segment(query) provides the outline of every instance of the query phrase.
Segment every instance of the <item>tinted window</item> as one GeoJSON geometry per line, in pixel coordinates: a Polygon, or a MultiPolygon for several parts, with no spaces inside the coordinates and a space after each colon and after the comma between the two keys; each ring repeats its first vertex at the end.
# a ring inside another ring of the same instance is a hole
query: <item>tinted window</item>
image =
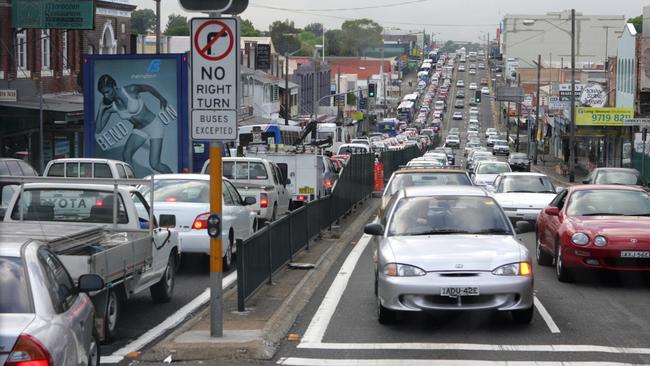
{"type": "Polygon", "coordinates": [[[389,236],[418,235],[459,233],[486,234],[511,234],[511,230],[500,208],[492,198],[488,197],[462,196],[434,196],[432,197],[422,197],[404,198],[399,201],[390,218],[389,236]]]}
{"type": "Polygon", "coordinates": [[[126,177],[126,172],[123,165],[121,164],[116,164],[118,174],[119,178],[125,179],[126,177]]]}
{"type": "Polygon", "coordinates": [[[22,258],[12,257],[0,257],[0,314],[15,313],[29,313],[33,312],[31,304],[24,265],[22,258]]]}
{"type": "Polygon", "coordinates": [[[55,311],[59,313],[67,311],[74,301],[76,297],[76,293],[74,285],[70,277],[64,267],[55,255],[44,248],[38,250],[38,257],[42,268],[46,275],[47,286],[55,311]]]}
{"type": "Polygon", "coordinates": [[[66,163],[66,177],[79,177],[79,167],[78,163],[66,163]]]}
{"type": "Polygon", "coordinates": [[[108,164],[102,163],[95,163],[94,166],[94,177],[99,178],[113,178],[110,168],[108,164]]]}
{"type": "Polygon", "coordinates": [[[240,205],[242,204],[242,200],[236,188],[229,182],[224,182],[224,185],[228,190],[233,200],[233,204],[236,205],[240,205]]]}
{"type": "Polygon", "coordinates": [[[127,178],[135,178],[135,175],[130,165],[126,164],[125,163],[124,167],[126,171],[127,178]]]}
{"type": "Polygon", "coordinates": [[[223,163],[223,168],[222,175],[228,179],[239,180],[267,180],[269,177],[264,164],[259,162],[239,162],[227,161],[223,163]]]}
{"type": "Polygon", "coordinates": [[[50,166],[50,168],[47,173],[47,176],[56,177],[63,177],[64,175],[64,170],[65,164],[61,163],[55,163],[50,166]]]}
{"type": "Polygon", "coordinates": [[[555,190],[552,184],[548,178],[544,176],[504,176],[499,181],[497,188],[497,192],[517,192],[540,193],[555,193],[555,190]]]}
{"type": "Polygon", "coordinates": [[[9,171],[9,175],[16,176],[22,176],[22,171],[19,166],[17,161],[10,160],[6,162],[9,171]]]}
{"type": "Polygon", "coordinates": [[[650,195],[644,192],[616,190],[585,190],[583,191],[577,191],[572,194],[567,211],[567,215],[578,216],[613,215],[638,216],[645,216],[650,215],[650,195]]]}
{"type": "Polygon", "coordinates": [[[205,180],[177,180],[165,179],[163,180],[158,180],[154,182],[154,202],[177,202],[200,203],[209,203],[210,191],[209,181],[205,180]]]}
{"type": "Polygon", "coordinates": [[[226,181],[222,182],[222,194],[224,202],[224,204],[230,206],[234,205],[234,202],[231,194],[226,185],[226,181]]]}
{"type": "Polygon", "coordinates": [[[80,163],[79,166],[79,177],[88,178],[92,178],[92,163],[80,163]]]}

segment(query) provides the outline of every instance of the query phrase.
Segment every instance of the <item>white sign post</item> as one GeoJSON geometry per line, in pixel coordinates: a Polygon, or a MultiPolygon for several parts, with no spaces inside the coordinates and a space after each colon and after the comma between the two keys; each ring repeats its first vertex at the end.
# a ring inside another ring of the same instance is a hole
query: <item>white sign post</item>
{"type": "Polygon", "coordinates": [[[237,135],[238,88],[239,70],[238,55],[240,50],[238,21],[234,18],[192,18],[191,23],[191,46],[192,50],[191,65],[192,82],[191,109],[191,139],[219,141],[236,140],[237,135]]]}

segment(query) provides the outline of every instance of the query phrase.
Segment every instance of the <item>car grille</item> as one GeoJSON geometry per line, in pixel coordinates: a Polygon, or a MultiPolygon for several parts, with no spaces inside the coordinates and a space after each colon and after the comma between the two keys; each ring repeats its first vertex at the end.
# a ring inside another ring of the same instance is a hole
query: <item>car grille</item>
{"type": "Polygon", "coordinates": [[[614,267],[631,267],[650,268],[650,258],[607,258],[603,260],[607,266],[614,267]]]}
{"type": "Polygon", "coordinates": [[[511,306],[518,302],[521,297],[517,294],[500,294],[496,295],[461,296],[460,299],[437,295],[405,295],[401,296],[400,300],[405,306],[422,309],[441,310],[485,309],[490,309],[511,306]]]}

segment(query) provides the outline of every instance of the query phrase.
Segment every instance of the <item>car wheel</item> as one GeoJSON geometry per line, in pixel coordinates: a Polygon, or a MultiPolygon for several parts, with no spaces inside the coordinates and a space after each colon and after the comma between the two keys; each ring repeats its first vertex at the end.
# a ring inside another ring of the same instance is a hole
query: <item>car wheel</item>
{"type": "Polygon", "coordinates": [[[97,330],[93,330],[92,336],[89,347],[88,352],[88,366],[100,366],[100,352],[99,337],[96,331],[97,330]]]}
{"type": "Polygon", "coordinates": [[[157,303],[164,303],[168,302],[172,299],[174,287],[175,279],[175,260],[173,254],[170,256],[163,276],[158,283],[157,283],[150,288],[150,294],[153,301],[157,303]]]}
{"type": "Polygon", "coordinates": [[[227,246],[226,252],[223,257],[223,270],[224,272],[230,269],[232,265],[232,261],[233,255],[232,248],[233,244],[232,243],[232,239],[229,238],[228,248],[227,246]]]}
{"type": "Polygon", "coordinates": [[[379,323],[384,324],[390,324],[395,322],[396,320],[396,312],[392,310],[386,308],[382,306],[381,301],[378,296],[377,301],[377,315],[379,323]]]}
{"type": "Polygon", "coordinates": [[[537,230],[536,231],[536,259],[538,264],[544,266],[548,266],[552,264],[553,262],[553,258],[549,253],[545,252],[541,245],[537,230]]]}
{"type": "Polygon", "coordinates": [[[511,314],[514,321],[515,322],[519,324],[528,324],[532,321],[534,310],[534,306],[529,307],[531,308],[519,310],[515,310],[511,311],[511,314]]]}
{"type": "Polygon", "coordinates": [[[274,204],[271,220],[272,222],[276,221],[277,217],[277,204],[274,204]]]}
{"type": "Polygon", "coordinates": [[[111,341],[116,335],[116,330],[120,315],[120,304],[117,292],[113,290],[109,290],[104,321],[104,329],[105,341],[111,341]]]}
{"type": "Polygon", "coordinates": [[[572,276],[570,270],[566,268],[563,262],[562,257],[562,253],[561,248],[559,242],[556,244],[555,255],[555,267],[556,275],[557,279],[561,282],[572,282],[572,276]]]}

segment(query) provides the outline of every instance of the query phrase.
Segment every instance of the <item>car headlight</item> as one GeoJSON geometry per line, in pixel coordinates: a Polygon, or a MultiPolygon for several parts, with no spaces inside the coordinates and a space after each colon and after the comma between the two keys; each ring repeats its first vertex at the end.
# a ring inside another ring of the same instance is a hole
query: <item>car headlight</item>
{"type": "Polygon", "coordinates": [[[504,265],[499,267],[492,271],[492,274],[496,275],[509,276],[527,276],[532,274],[532,267],[530,263],[526,262],[520,262],[518,263],[513,263],[504,265]]]}
{"type": "Polygon", "coordinates": [[[594,238],[594,244],[597,246],[602,247],[608,244],[607,238],[601,235],[599,235],[594,238]]]}
{"type": "Polygon", "coordinates": [[[383,273],[385,276],[400,277],[423,276],[426,275],[425,271],[418,267],[404,264],[394,263],[389,263],[384,266],[383,273]]]}
{"type": "Polygon", "coordinates": [[[589,241],[589,237],[586,234],[582,233],[579,232],[572,235],[571,240],[574,244],[582,246],[585,245],[587,245],[589,241]]]}

